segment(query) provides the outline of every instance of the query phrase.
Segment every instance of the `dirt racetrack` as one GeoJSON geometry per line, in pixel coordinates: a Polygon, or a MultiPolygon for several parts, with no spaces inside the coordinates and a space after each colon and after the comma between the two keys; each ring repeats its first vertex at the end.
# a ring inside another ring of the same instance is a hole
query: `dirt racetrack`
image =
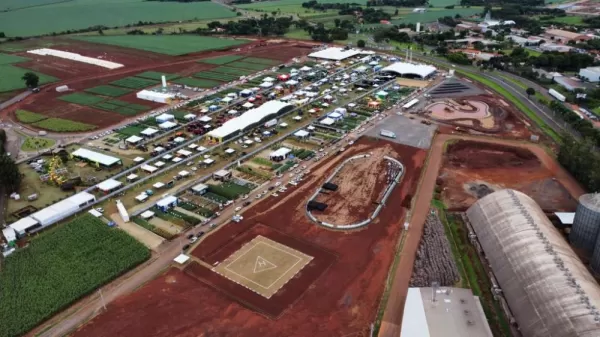
{"type": "MultiPolygon", "coordinates": [[[[161,277],[150,282],[139,290],[110,304],[107,312],[102,313],[80,329],[74,336],[88,337],[103,336],[282,336],[369,336],[370,325],[374,322],[389,268],[393,259],[406,210],[399,205],[409,204],[426,154],[423,150],[396,144],[391,145],[396,152],[394,156],[405,165],[406,172],[402,182],[393,192],[386,206],[376,221],[361,231],[343,232],[327,230],[315,225],[304,214],[305,203],[316,187],[326,179],[326,173],[338,165],[346,157],[388,144],[388,141],[368,139],[362,137],[342,155],[323,161],[294,191],[288,190],[285,195],[265,199],[245,213],[243,223],[229,223],[204,239],[193,252],[194,258],[210,256],[213,251],[231,241],[247,230],[246,226],[251,226],[259,223],[337,254],[338,258],[328,270],[309,286],[301,297],[277,320],[271,320],[212,288],[182,272],[173,269],[161,277]]],[[[287,287],[279,290],[285,294],[287,287]]]]}
{"type": "Polygon", "coordinates": [[[467,208],[479,198],[496,190],[507,188],[515,189],[525,193],[533,198],[547,212],[561,211],[573,211],[577,204],[576,200],[582,191],[574,191],[570,193],[556,177],[556,172],[542,163],[538,155],[549,156],[544,152],[535,154],[529,149],[497,144],[462,140],[448,146],[443,162],[443,167],[439,175],[438,180],[443,190],[442,195],[443,200],[450,210],[461,211],[467,208]]]}
{"type": "Polygon", "coordinates": [[[338,185],[338,191],[327,191],[318,195],[315,200],[329,205],[324,211],[312,211],[313,216],[319,220],[336,225],[345,225],[355,223],[367,219],[374,211],[387,185],[387,161],[382,157],[393,155],[394,151],[390,145],[371,150],[372,155],[367,158],[362,158],[348,162],[344,166],[330,182],[338,185]]]}

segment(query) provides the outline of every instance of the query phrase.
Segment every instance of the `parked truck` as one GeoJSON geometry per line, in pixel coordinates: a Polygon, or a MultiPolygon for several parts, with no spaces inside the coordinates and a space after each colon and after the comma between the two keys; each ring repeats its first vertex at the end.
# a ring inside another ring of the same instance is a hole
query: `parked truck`
{"type": "Polygon", "coordinates": [[[565,102],[566,98],[565,96],[561,94],[557,91],[556,90],[551,88],[552,89],[549,89],[548,93],[552,96],[558,100],[562,102],[565,102]]]}
{"type": "Polygon", "coordinates": [[[388,138],[392,138],[394,139],[396,138],[396,134],[394,132],[387,130],[381,130],[380,133],[380,135],[388,138]]]}

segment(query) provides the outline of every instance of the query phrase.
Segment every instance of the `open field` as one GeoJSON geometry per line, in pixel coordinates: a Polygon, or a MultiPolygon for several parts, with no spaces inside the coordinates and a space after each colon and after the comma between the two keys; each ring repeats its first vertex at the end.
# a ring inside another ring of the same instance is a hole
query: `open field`
{"type": "MultiPolygon", "coordinates": [[[[257,2],[257,3],[238,5],[237,7],[248,9],[257,9],[273,11],[271,10],[277,10],[277,8],[283,8],[286,6],[293,5],[300,5],[306,1],[302,0],[278,0],[280,1],[257,2]]],[[[318,3],[355,3],[363,5],[366,4],[366,0],[323,0],[318,3]]],[[[286,12],[283,9],[282,12],[286,12]]]]}
{"type": "Polygon", "coordinates": [[[78,217],[70,222],[52,229],[32,239],[29,247],[15,252],[4,261],[0,274],[0,297],[4,298],[0,303],[0,336],[21,335],[42,321],[79,298],[93,291],[99,286],[111,280],[149,258],[150,254],[146,248],[124,232],[109,227],[102,221],[87,214],[78,217]]]}
{"type": "Polygon", "coordinates": [[[0,53],[0,65],[10,64],[19,63],[25,62],[29,60],[28,58],[22,57],[16,55],[0,53]]]}
{"type": "MultiPolygon", "coordinates": [[[[394,157],[406,164],[406,172],[401,183],[392,193],[389,203],[395,207],[385,207],[377,220],[362,231],[347,233],[324,230],[305,217],[304,208],[307,197],[324,181],[326,174],[348,157],[390,144],[386,141],[361,138],[342,154],[320,162],[298,187],[290,187],[286,194],[265,199],[244,213],[244,220],[240,223],[230,223],[204,238],[193,252],[193,259],[200,257],[207,262],[222,261],[247,240],[232,244],[240,238],[249,236],[257,226],[276,231],[337,255],[337,260],[316,280],[301,283],[305,290],[277,320],[269,319],[252,304],[237,297],[223,296],[222,288],[229,294],[245,290],[259,298],[266,299],[228,280],[216,290],[214,285],[196,281],[178,271],[172,270],[133,293],[118,300],[109,306],[109,310],[94,318],[74,335],[90,337],[111,335],[142,336],[171,336],[174,330],[181,335],[198,335],[216,333],[240,336],[323,336],[342,335],[368,336],[370,325],[375,318],[388,270],[391,264],[406,210],[402,205],[409,205],[416,187],[416,183],[426,152],[422,150],[397,144],[390,145],[395,149],[394,157]],[[225,246],[229,246],[228,252],[212,255],[225,246]],[[186,311],[185,317],[167,313],[186,311]]],[[[274,300],[294,291],[293,282],[299,279],[294,278],[266,303],[280,308],[283,304],[274,300]]],[[[204,278],[217,274],[193,261],[186,269],[186,273],[192,273],[198,278],[197,272],[202,270],[204,278]]],[[[273,237],[268,237],[315,258],[304,268],[311,268],[312,263],[320,260],[316,255],[273,237]]],[[[300,281],[306,274],[303,269],[300,274],[300,281]]]]}
{"type": "Polygon", "coordinates": [[[77,122],[66,119],[56,118],[52,118],[45,115],[24,110],[17,110],[15,113],[17,120],[23,123],[32,125],[40,129],[56,132],[64,132],[87,131],[97,128],[93,125],[77,122]]]}
{"type": "Polygon", "coordinates": [[[58,79],[54,77],[37,72],[27,69],[11,65],[6,64],[4,65],[0,65],[0,73],[2,76],[2,81],[0,81],[0,92],[4,92],[22,89],[26,88],[25,83],[22,79],[23,75],[28,72],[32,72],[36,73],[39,77],[40,81],[39,82],[40,85],[48,83],[57,81],[58,79]]]}
{"type": "Polygon", "coordinates": [[[44,150],[53,146],[57,142],[53,139],[46,138],[40,137],[26,137],[21,146],[21,151],[39,151],[44,150]]]}
{"type": "Polygon", "coordinates": [[[147,2],[139,0],[116,0],[109,2],[103,2],[83,0],[75,0],[69,2],[58,4],[29,8],[16,11],[0,12],[0,31],[4,31],[9,36],[30,36],[65,31],[69,29],[80,29],[100,25],[104,25],[110,27],[136,23],[140,21],[162,22],[173,21],[183,21],[193,19],[214,19],[235,17],[235,13],[223,6],[210,2],[195,2],[187,3],[165,2],[147,2]]]}
{"type": "Polygon", "coordinates": [[[106,44],[158,53],[172,56],[183,55],[191,53],[212,50],[224,49],[240,45],[248,42],[248,40],[236,39],[219,38],[200,36],[183,35],[175,36],[164,36],[160,35],[148,36],[127,35],[123,36],[74,36],[75,39],[93,43],[106,44]]]}
{"type": "Polygon", "coordinates": [[[478,199],[494,191],[509,188],[518,190],[530,196],[546,211],[573,211],[577,205],[576,201],[580,193],[567,189],[560,180],[556,180],[555,161],[546,154],[541,159],[529,150],[501,145],[468,141],[458,141],[447,146],[442,168],[439,180],[443,191],[442,200],[450,210],[465,210],[478,199]]]}
{"type": "Polygon", "coordinates": [[[131,90],[108,85],[103,85],[95,87],[84,90],[87,92],[100,95],[114,97],[118,97],[127,94],[131,92],[131,90]]]}

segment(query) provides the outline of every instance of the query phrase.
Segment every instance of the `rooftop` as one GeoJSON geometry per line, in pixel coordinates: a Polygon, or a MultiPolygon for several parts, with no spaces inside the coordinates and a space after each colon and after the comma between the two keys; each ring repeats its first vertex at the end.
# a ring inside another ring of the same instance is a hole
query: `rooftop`
{"type": "Polygon", "coordinates": [[[470,289],[454,288],[442,288],[409,288],[405,304],[401,330],[401,336],[413,337],[493,337],[478,297],[474,296],[470,289]]]}
{"type": "Polygon", "coordinates": [[[97,152],[89,150],[84,148],[80,148],[72,153],[72,155],[81,158],[94,162],[96,162],[106,166],[110,166],[120,161],[120,159],[112,156],[107,155],[97,152]]]}

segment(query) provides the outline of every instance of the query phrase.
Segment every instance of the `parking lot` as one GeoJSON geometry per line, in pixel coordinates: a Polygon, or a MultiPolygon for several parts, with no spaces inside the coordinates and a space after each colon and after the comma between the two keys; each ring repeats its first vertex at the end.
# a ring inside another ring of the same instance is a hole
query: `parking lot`
{"type": "Polygon", "coordinates": [[[366,135],[387,140],[398,143],[425,149],[429,148],[431,144],[431,140],[436,130],[437,126],[433,125],[426,125],[417,120],[413,120],[404,116],[393,114],[378,123],[366,133],[366,135]],[[382,130],[392,131],[396,136],[396,138],[390,138],[381,135],[382,130]]]}

